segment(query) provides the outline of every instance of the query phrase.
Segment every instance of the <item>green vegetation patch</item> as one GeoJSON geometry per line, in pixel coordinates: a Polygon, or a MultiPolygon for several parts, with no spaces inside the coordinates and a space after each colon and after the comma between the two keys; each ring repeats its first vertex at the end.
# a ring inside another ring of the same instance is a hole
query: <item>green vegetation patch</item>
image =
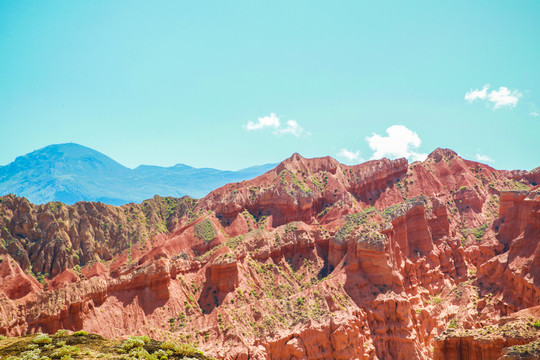
{"type": "Polygon", "coordinates": [[[536,359],[540,358],[540,339],[537,340],[524,345],[517,345],[507,348],[503,351],[506,355],[517,356],[522,357],[528,359],[536,359]]]}
{"type": "Polygon", "coordinates": [[[477,228],[473,229],[473,233],[478,242],[479,241],[480,241],[484,234],[487,228],[487,225],[485,224],[477,228]]]}
{"type": "Polygon", "coordinates": [[[464,237],[462,240],[462,244],[464,247],[466,242],[465,240],[465,236],[466,238],[469,234],[473,234],[478,242],[480,242],[485,233],[488,228],[488,224],[484,224],[476,228],[467,228],[460,230],[462,234],[464,237]]]}
{"type": "Polygon", "coordinates": [[[243,235],[240,235],[236,236],[227,240],[225,244],[232,250],[235,250],[242,242],[244,238],[244,236],[243,235]]]}
{"type": "Polygon", "coordinates": [[[102,358],[107,359],[130,359],[153,360],[186,359],[213,360],[193,345],[170,341],[162,342],[150,339],[146,336],[133,336],[124,341],[110,340],[95,334],[77,335],[79,336],[69,335],[62,331],[60,337],[41,334],[18,337],[3,337],[0,341],[0,359],[19,360],[48,360],[52,359],[67,360],[90,359],[102,358]],[[41,340],[49,338],[45,342],[41,340]]]}
{"type": "Polygon", "coordinates": [[[507,186],[512,190],[517,191],[528,191],[530,190],[530,186],[529,186],[523,182],[515,180],[516,179],[512,179],[507,182],[507,186]]]}
{"type": "Polygon", "coordinates": [[[312,183],[314,184],[319,191],[323,191],[324,189],[324,188],[323,184],[319,181],[317,177],[313,175],[311,178],[312,183]]]}
{"type": "Polygon", "coordinates": [[[408,210],[417,205],[427,205],[427,199],[424,195],[420,195],[413,198],[407,200],[399,204],[393,205],[389,207],[383,211],[382,216],[389,220],[393,220],[393,219],[404,215],[408,210]]]}
{"type": "Polygon", "coordinates": [[[195,223],[194,230],[195,236],[203,240],[208,243],[212,241],[216,236],[216,232],[213,225],[211,221],[207,219],[206,219],[196,224],[195,223]]]}
{"type": "Polygon", "coordinates": [[[335,240],[338,242],[345,242],[352,232],[356,229],[361,225],[365,223],[367,218],[369,214],[376,212],[376,210],[372,205],[363,211],[358,213],[352,214],[346,216],[347,220],[346,224],[342,228],[338,230],[335,236],[335,240]]]}
{"type": "Polygon", "coordinates": [[[296,186],[304,193],[311,193],[312,191],[310,187],[303,181],[297,178],[295,174],[293,173],[291,173],[291,182],[296,186]]]}
{"type": "Polygon", "coordinates": [[[34,338],[33,341],[34,344],[49,344],[53,341],[52,340],[48,335],[44,334],[40,334],[34,338]]]}

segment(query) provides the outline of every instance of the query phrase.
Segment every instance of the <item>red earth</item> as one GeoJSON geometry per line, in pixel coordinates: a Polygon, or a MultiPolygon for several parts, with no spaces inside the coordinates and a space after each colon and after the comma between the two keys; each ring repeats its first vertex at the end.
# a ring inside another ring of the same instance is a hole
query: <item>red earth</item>
{"type": "Polygon", "coordinates": [[[348,167],[329,157],[308,159],[295,154],[264,175],[248,181],[226,185],[199,200],[156,197],[145,202],[117,207],[96,203],[34,205],[11,194],[0,198],[0,334],[11,336],[62,329],[85,330],[110,337],[144,334],[155,338],[194,343],[213,356],[224,359],[510,359],[530,356],[509,347],[537,343],[540,335],[540,171],[500,171],[483,164],[462,159],[449,149],[436,149],[424,162],[382,159],[348,167]]]}

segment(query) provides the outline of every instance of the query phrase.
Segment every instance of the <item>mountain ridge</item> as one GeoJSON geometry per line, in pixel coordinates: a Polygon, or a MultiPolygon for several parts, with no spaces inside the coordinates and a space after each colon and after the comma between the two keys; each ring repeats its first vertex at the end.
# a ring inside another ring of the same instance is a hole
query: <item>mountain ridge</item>
{"type": "Polygon", "coordinates": [[[58,329],[83,330],[114,338],[146,333],[155,338],[194,343],[218,359],[399,359],[444,360],[472,357],[469,349],[480,347],[489,359],[497,359],[513,345],[535,347],[540,338],[540,286],[540,186],[537,181],[538,172],[496,170],[484,164],[462,158],[450,150],[437,148],[425,161],[409,163],[404,159],[380,159],[349,167],[328,157],[307,159],[296,154],[254,179],[228,184],[200,199],[159,197],[119,207],[93,202],[33,205],[26,199],[11,195],[0,197],[0,335],[19,335],[37,332],[55,333],[58,329]]]}
{"type": "Polygon", "coordinates": [[[196,198],[201,198],[212,190],[230,182],[245,180],[259,175],[273,168],[275,164],[258,165],[235,171],[220,170],[209,168],[196,168],[180,163],[170,167],[165,167],[150,165],[140,165],[134,169],[127,168],[108,156],[93,149],[74,143],[66,143],[47,146],[16,158],[12,163],[0,167],[0,196],[11,193],[25,197],[37,204],[53,201],[60,201],[67,204],[72,204],[78,201],[99,201],[113,205],[121,205],[132,202],[139,202],[157,195],[180,197],[186,195],[196,198]]]}

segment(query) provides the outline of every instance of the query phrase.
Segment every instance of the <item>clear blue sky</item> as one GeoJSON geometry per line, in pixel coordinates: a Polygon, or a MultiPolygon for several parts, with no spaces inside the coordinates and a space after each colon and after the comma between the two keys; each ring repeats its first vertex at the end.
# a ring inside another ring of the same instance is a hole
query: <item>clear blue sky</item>
{"type": "Polygon", "coordinates": [[[437,147],[449,147],[468,159],[483,159],[498,169],[531,169],[540,165],[540,1],[455,1],[451,2],[283,1],[249,1],[194,1],[0,1],[0,166],[13,161],[15,157],[54,143],[75,142],[95,149],[132,168],[140,164],[170,165],[182,163],[198,167],[234,169],[281,160],[296,152],[308,157],[329,155],[349,164],[381,155],[420,158],[437,147]],[[393,136],[388,140],[386,130],[395,124],[393,136]]]}

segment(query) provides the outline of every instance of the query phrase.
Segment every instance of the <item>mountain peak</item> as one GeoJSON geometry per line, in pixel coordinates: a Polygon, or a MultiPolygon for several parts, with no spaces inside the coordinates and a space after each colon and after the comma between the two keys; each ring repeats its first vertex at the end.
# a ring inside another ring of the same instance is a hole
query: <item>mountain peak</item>
{"type": "Polygon", "coordinates": [[[330,156],[314,158],[305,158],[298,153],[294,153],[291,157],[288,158],[283,161],[276,167],[276,171],[279,173],[285,169],[292,171],[299,170],[311,172],[316,172],[324,170],[331,172],[335,172],[335,170],[339,164],[339,162],[331,157],[330,156]]]}
{"type": "Polygon", "coordinates": [[[302,157],[299,153],[295,152],[289,159],[289,160],[294,161],[298,161],[306,158],[302,157]]]}
{"type": "Polygon", "coordinates": [[[445,159],[449,160],[455,158],[453,157],[458,157],[457,153],[450,149],[446,148],[437,148],[428,155],[428,159],[432,159],[436,161],[437,162],[442,161],[440,160],[445,159]]]}
{"type": "Polygon", "coordinates": [[[52,201],[60,201],[70,204],[83,200],[90,201],[98,201],[118,205],[130,202],[138,202],[156,195],[181,197],[187,194],[194,197],[202,197],[212,190],[231,182],[250,179],[267,171],[276,166],[270,164],[233,172],[206,168],[198,169],[182,164],[169,167],[142,165],[134,169],[127,168],[100,152],[73,142],[49,145],[17,158],[7,166],[0,166],[0,195],[12,193],[29,198],[32,202],[41,203],[52,201]]]}
{"type": "Polygon", "coordinates": [[[82,145],[74,143],[63,143],[59,144],[52,144],[36,150],[25,155],[17,157],[14,162],[15,163],[19,161],[29,160],[36,161],[58,161],[67,160],[96,158],[103,162],[107,162],[111,164],[115,164],[114,166],[123,166],[100,152],[82,145]]]}
{"type": "Polygon", "coordinates": [[[86,152],[97,153],[97,151],[85,146],[76,143],[70,142],[66,143],[52,144],[36,150],[31,153],[40,152],[62,151],[79,152],[86,152]]]}

